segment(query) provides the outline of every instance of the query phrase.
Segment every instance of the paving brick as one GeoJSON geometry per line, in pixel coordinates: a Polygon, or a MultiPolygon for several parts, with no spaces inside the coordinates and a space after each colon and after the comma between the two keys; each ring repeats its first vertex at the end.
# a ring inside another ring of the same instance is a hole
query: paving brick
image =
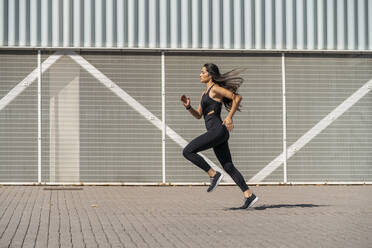
{"type": "Polygon", "coordinates": [[[65,191],[66,208],[68,212],[68,214],[70,221],[71,244],[72,242],[73,247],[80,248],[81,248],[85,246],[84,241],[81,224],[79,218],[78,213],[74,205],[73,194],[77,194],[77,192],[75,191],[65,191]]]}
{"type": "Polygon", "coordinates": [[[57,192],[58,200],[58,208],[60,219],[60,243],[62,248],[66,247],[67,248],[72,247],[72,236],[70,218],[68,210],[66,204],[67,206],[66,199],[66,192],[64,189],[63,191],[59,191],[57,192]]]}
{"type": "Polygon", "coordinates": [[[9,247],[15,247],[15,248],[23,246],[23,242],[29,227],[32,214],[37,198],[37,193],[38,189],[37,188],[33,188],[29,198],[25,207],[22,212],[22,215],[19,221],[15,230],[14,236],[11,239],[11,241],[9,247]]]}
{"type": "Polygon", "coordinates": [[[34,189],[36,193],[35,197],[34,195],[35,200],[31,215],[29,222],[29,225],[26,233],[24,237],[23,238],[23,247],[25,247],[30,248],[35,246],[35,244],[39,228],[39,224],[41,216],[41,212],[44,198],[48,196],[47,195],[42,193],[42,188],[40,187],[35,187],[34,189]]]}
{"type": "MultiPolygon", "coordinates": [[[[51,202],[52,192],[49,192],[41,190],[42,191],[40,193],[44,196],[43,199],[40,215],[38,224],[37,237],[36,235],[35,246],[37,248],[43,248],[48,247],[49,231],[50,214],[51,208],[51,202]]],[[[36,221],[35,218],[34,221],[36,221]]]]}
{"type": "Polygon", "coordinates": [[[84,186],[79,190],[70,190],[66,187],[55,186],[55,190],[44,190],[45,186],[1,186],[0,191],[0,247],[48,247],[206,247],[366,247],[372,247],[372,186],[269,186],[251,187],[260,198],[259,202],[251,210],[231,210],[244,202],[238,187],[220,186],[212,193],[206,193],[206,187],[191,186],[159,187],[84,186]]]}
{"type": "MultiPolygon", "coordinates": [[[[1,244],[8,247],[10,244],[15,234],[16,233],[20,223],[23,216],[23,213],[27,205],[30,198],[30,195],[25,191],[27,190],[23,190],[22,196],[15,201],[13,201],[9,208],[4,217],[7,223],[4,231],[1,235],[1,244]]],[[[2,227],[1,225],[0,223],[0,227],[2,227]]]]}
{"type": "Polygon", "coordinates": [[[75,207],[78,219],[79,222],[81,227],[81,231],[83,238],[84,245],[87,247],[98,247],[98,243],[97,243],[95,235],[93,231],[91,223],[87,215],[83,205],[81,201],[81,192],[74,192],[74,194],[72,194],[72,205],[75,207]]]}
{"type": "Polygon", "coordinates": [[[61,243],[60,236],[60,230],[61,222],[60,224],[61,219],[60,214],[58,207],[58,200],[59,202],[58,195],[58,191],[52,191],[51,194],[51,198],[49,203],[50,209],[50,213],[48,221],[48,247],[59,247],[61,243]]]}

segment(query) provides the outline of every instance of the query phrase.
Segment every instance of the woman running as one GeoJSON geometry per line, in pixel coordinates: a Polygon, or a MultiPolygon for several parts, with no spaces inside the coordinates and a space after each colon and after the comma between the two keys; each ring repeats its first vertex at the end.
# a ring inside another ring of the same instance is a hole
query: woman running
{"type": "Polygon", "coordinates": [[[200,79],[201,83],[206,84],[206,90],[202,93],[201,102],[197,109],[192,108],[190,99],[184,95],[181,96],[181,101],[186,108],[195,118],[200,119],[203,115],[207,132],[199,136],[193,140],[184,148],[183,153],[184,157],[209,174],[210,178],[210,185],[206,192],[210,192],[216,188],[223,178],[223,174],[215,170],[197,153],[213,147],[215,153],[224,170],[231,176],[235,183],[239,186],[243,193],[245,198],[244,204],[239,208],[248,208],[257,202],[258,198],[250,191],[241,173],[237,170],[232,162],[231,156],[228,144],[229,132],[234,128],[232,118],[237,109],[240,111],[239,106],[242,97],[236,93],[243,80],[239,75],[239,70],[233,70],[221,75],[217,66],[211,63],[207,63],[201,68],[200,79]],[[222,102],[229,113],[223,122],[220,116],[221,112],[222,102]]]}

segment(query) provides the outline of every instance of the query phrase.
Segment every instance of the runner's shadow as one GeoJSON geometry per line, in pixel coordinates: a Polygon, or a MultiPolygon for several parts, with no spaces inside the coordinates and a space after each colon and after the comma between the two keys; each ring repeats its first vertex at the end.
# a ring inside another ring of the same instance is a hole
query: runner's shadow
{"type": "MultiPolygon", "coordinates": [[[[326,205],[307,204],[275,204],[273,205],[263,205],[255,207],[249,208],[249,210],[262,210],[280,208],[308,208],[321,207],[326,205]]],[[[246,210],[240,207],[234,207],[232,208],[227,208],[224,210],[246,210]]]]}
{"type": "Polygon", "coordinates": [[[258,210],[263,210],[275,208],[309,208],[320,207],[323,205],[309,204],[279,204],[275,205],[263,205],[255,207],[253,207],[253,209],[258,210]]]}

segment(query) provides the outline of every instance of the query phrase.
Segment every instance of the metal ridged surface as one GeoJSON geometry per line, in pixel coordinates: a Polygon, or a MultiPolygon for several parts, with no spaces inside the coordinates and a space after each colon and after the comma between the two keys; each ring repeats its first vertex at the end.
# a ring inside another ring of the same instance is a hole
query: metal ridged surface
{"type": "Polygon", "coordinates": [[[0,47],[76,47],[111,48],[192,48],[215,49],[243,49],[336,50],[372,50],[372,1],[362,0],[227,0],[106,0],[0,0],[0,47]]]}
{"type": "MultiPolygon", "coordinates": [[[[0,182],[33,182],[37,181],[37,154],[37,144],[38,130],[37,125],[38,121],[37,108],[37,83],[29,87],[19,95],[9,104],[0,110],[0,182]]],[[[23,79],[23,78],[37,67],[37,57],[35,52],[6,52],[2,51],[0,54],[0,100],[23,79]]]]}
{"type": "MultiPolygon", "coordinates": [[[[289,146],[296,142],[300,137],[314,126],[372,78],[372,56],[324,56],[318,57],[290,56],[286,58],[287,106],[287,141],[289,146]]],[[[332,123],[292,157],[288,161],[288,181],[298,181],[302,182],[309,181],[372,181],[371,165],[372,157],[370,152],[372,148],[372,96],[370,91],[347,111],[332,123]]]]}
{"type": "MultiPolygon", "coordinates": [[[[41,182],[55,183],[68,182],[85,182],[98,183],[119,182],[157,183],[162,181],[162,138],[160,125],[162,117],[161,53],[105,52],[82,52],[78,54],[65,51],[55,54],[51,52],[43,53],[43,68],[49,67],[42,75],[42,107],[41,182]],[[125,91],[128,95],[118,95],[117,90],[125,91]]],[[[286,84],[288,167],[287,165],[288,182],[371,182],[372,114],[371,110],[372,102],[372,55],[334,55],[288,54],[285,58],[286,84]],[[357,99],[342,112],[339,108],[356,92],[357,99]],[[310,140],[298,142],[308,132],[314,134],[310,140]]],[[[235,127],[229,141],[234,163],[248,181],[264,170],[266,177],[254,182],[284,182],[283,166],[274,159],[282,153],[283,129],[281,57],[277,54],[185,53],[165,53],[165,98],[166,124],[186,142],[206,131],[202,120],[195,120],[181,105],[179,98],[182,93],[190,95],[194,108],[198,105],[203,88],[198,77],[201,65],[206,62],[213,62],[219,65],[222,72],[235,68],[248,68],[243,75],[246,80],[240,90],[243,100],[243,110],[234,116],[235,127]]],[[[25,80],[26,76],[37,67],[37,55],[34,51],[0,51],[0,182],[37,182],[37,140],[37,78],[25,80]],[[6,102],[6,96],[19,86],[23,90],[19,95],[11,94],[12,101],[6,102]]],[[[165,182],[207,182],[208,176],[182,156],[182,148],[174,135],[167,135],[165,150],[165,182]]],[[[218,165],[212,150],[203,153],[213,162],[218,165]]]]}
{"type": "MultiPolygon", "coordinates": [[[[205,88],[200,82],[200,70],[203,64],[208,62],[215,63],[220,67],[221,73],[237,68],[244,68],[248,69],[242,74],[245,81],[239,89],[239,94],[243,96],[241,112],[237,112],[234,116],[235,129],[230,133],[229,146],[231,151],[233,162],[245,177],[247,181],[263,167],[269,163],[282,150],[282,144],[281,79],[281,58],[277,56],[256,56],[197,54],[171,54],[166,56],[166,118],[167,124],[189,142],[206,131],[204,119],[197,120],[186,111],[180,101],[180,95],[184,94],[190,97],[192,106],[198,108],[201,95],[205,88]],[[181,64],[184,69],[179,69],[181,64]]],[[[208,181],[207,175],[201,170],[182,156],[182,148],[168,138],[166,145],[166,166],[167,180],[174,182],[184,182],[195,180],[204,182],[208,181]]],[[[283,180],[282,170],[278,170],[266,179],[272,181],[279,181],[283,180]]],[[[202,152],[217,165],[221,167],[212,149],[202,152]]],[[[221,118],[225,118],[227,114],[223,106],[221,118]]]]}
{"type": "MultiPolygon", "coordinates": [[[[161,182],[161,131],[155,127],[109,89],[68,56],[64,56],[43,75],[43,153],[42,160],[43,164],[42,181],[53,182],[161,182]]],[[[96,53],[82,53],[81,55],[90,63],[160,119],[161,111],[160,59],[159,54],[154,55],[148,54],[96,53]]]]}

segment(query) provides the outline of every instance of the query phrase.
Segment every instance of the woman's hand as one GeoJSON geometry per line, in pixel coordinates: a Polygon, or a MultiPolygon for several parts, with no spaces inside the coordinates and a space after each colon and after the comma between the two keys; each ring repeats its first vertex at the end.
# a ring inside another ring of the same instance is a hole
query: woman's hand
{"type": "Polygon", "coordinates": [[[233,122],[231,118],[227,117],[223,122],[223,126],[224,124],[229,132],[230,131],[234,128],[233,122]]]}
{"type": "Polygon", "coordinates": [[[185,107],[189,107],[190,105],[190,98],[189,98],[184,95],[181,96],[181,101],[185,107]]]}

